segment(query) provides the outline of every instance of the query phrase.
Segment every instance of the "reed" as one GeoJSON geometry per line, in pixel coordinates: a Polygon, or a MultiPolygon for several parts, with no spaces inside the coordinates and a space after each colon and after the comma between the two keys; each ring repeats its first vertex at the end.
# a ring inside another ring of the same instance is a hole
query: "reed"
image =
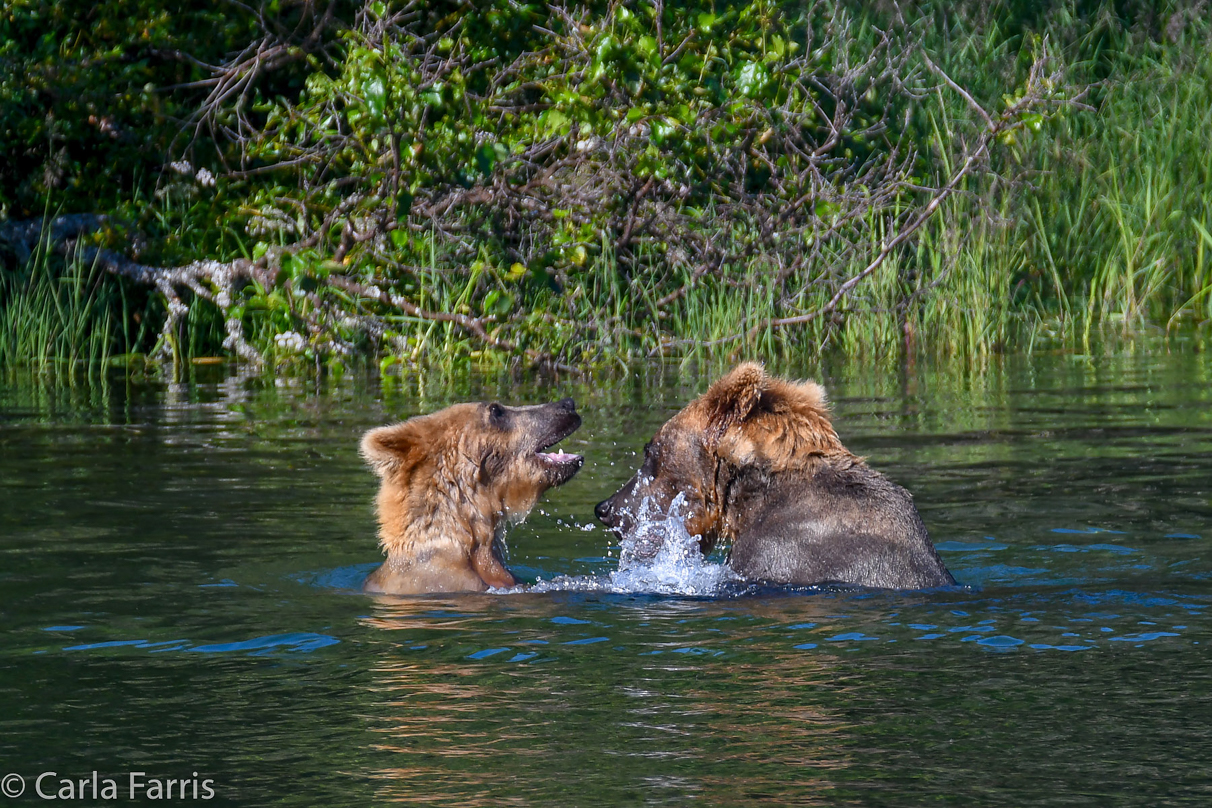
{"type": "Polygon", "coordinates": [[[21,271],[0,271],[0,369],[22,368],[45,374],[84,374],[94,376],[103,373],[117,356],[128,354],[143,337],[142,330],[133,315],[135,305],[122,285],[92,265],[72,260],[66,262],[40,248],[21,271]]]}
{"type": "MultiPolygon", "coordinates": [[[[761,327],[768,320],[825,307],[842,279],[856,275],[891,232],[891,219],[875,214],[847,235],[867,240],[857,250],[824,244],[818,264],[785,278],[779,256],[746,246],[761,242],[742,225],[721,229],[710,200],[702,205],[697,234],[737,257],[701,276],[662,253],[680,246],[647,241],[622,258],[604,232],[586,239],[580,258],[527,268],[504,256],[525,253],[536,234],[524,232],[507,244],[464,243],[471,229],[393,231],[396,252],[324,269],[397,290],[425,311],[473,315],[521,349],[539,350],[571,364],[604,366],[670,354],[694,361],[741,355],[776,356],[806,360],[834,351],[862,360],[885,362],[926,354],[986,362],[999,353],[1054,348],[1088,353],[1097,343],[1191,334],[1205,340],[1212,316],[1212,26],[1193,16],[1182,27],[1153,32],[1115,17],[1113,6],[1079,14],[1079,4],[1059,2],[1036,14],[1027,3],[958,4],[954,13],[921,16],[923,44],[959,82],[995,111],[1007,84],[1007,68],[1047,37],[1063,55],[1075,84],[1092,83],[1091,111],[1061,110],[998,152],[992,175],[971,178],[909,242],[830,313],[799,326],[761,327]]],[[[0,271],[0,366],[100,368],[119,354],[149,350],[160,328],[155,308],[98,270],[39,250],[26,266],[0,271]]],[[[388,328],[373,341],[333,324],[341,318],[314,308],[300,274],[278,288],[246,292],[241,311],[247,339],[275,365],[313,365],[319,360],[276,339],[288,331],[306,335],[328,327],[382,360],[382,368],[420,364],[504,365],[512,359],[451,323],[377,308],[355,296],[339,297],[341,316],[372,313],[388,328]]],[[[220,189],[213,197],[182,181],[129,203],[162,238],[164,264],[189,255],[249,256],[257,238],[287,244],[285,232],[254,237],[220,189]]],[[[923,180],[938,183],[958,151],[955,116],[971,113],[943,92],[923,105],[915,144],[938,174],[923,180]]],[[[221,313],[203,300],[191,299],[190,314],[170,341],[177,360],[221,352],[225,331],[221,313]]],[[[853,30],[866,37],[883,24],[863,3],[853,30]]],[[[334,263],[316,255],[308,271],[334,263]]],[[[571,240],[559,249],[577,255],[571,240]]]]}
{"type": "MultiPolygon", "coordinates": [[[[1018,182],[989,189],[974,185],[948,200],[910,249],[892,259],[857,294],[842,316],[785,335],[763,334],[751,348],[792,354],[836,348],[849,355],[875,357],[912,351],[983,359],[994,353],[1047,346],[1086,351],[1093,342],[1149,337],[1159,332],[1207,331],[1212,319],[1212,62],[1206,52],[1199,58],[1162,60],[1119,53],[1096,112],[1064,116],[1022,146],[1018,182]]],[[[779,314],[777,297],[759,291],[770,270],[757,255],[734,285],[759,287],[742,295],[733,290],[707,290],[688,297],[678,330],[712,339],[754,320],[779,314]]],[[[795,307],[808,310],[825,302],[824,290],[803,289],[795,307]]],[[[842,274],[860,271],[857,263],[842,274]]]]}

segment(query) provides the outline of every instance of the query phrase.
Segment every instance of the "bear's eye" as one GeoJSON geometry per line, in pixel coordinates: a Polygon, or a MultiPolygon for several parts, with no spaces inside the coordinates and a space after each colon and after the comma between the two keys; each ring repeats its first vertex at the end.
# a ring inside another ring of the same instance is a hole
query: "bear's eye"
{"type": "Polygon", "coordinates": [[[493,423],[498,426],[503,424],[506,414],[505,409],[498,403],[494,402],[490,404],[488,409],[490,418],[493,423]]]}
{"type": "Polygon", "coordinates": [[[651,442],[644,446],[644,460],[642,467],[648,474],[654,474],[658,460],[658,453],[651,442]]]}

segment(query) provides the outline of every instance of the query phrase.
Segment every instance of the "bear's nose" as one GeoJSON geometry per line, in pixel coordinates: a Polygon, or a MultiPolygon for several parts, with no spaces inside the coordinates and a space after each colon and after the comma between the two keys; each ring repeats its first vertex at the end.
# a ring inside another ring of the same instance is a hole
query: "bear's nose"
{"type": "Polygon", "coordinates": [[[564,410],[575,411],[576,407],[575,399],[567,397],[557,402],[557,405],[564,410]]]}
{"type": "Polygon", "coordinates": [[[605,500],[596,504],[594,511],[596,517],[601,521],[605,522],[610,513],[609,500],[605,500]]]}

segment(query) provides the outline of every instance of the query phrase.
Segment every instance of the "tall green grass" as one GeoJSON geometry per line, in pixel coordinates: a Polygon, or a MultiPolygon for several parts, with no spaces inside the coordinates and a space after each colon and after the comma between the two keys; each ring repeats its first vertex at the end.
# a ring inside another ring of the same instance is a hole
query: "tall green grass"
{"type": "MultiPolygon", "coordinates": [[[[1212,323],[1212,55],[1185,58],[1170,52],[1168,58],[1119,54],[1095,112],[1065,113],[1021,145],[1019,160],[1000,167],[1018,181],[989,188],[976,181],[948,200],[910,248],[893,257],[852,294],[840,314],[785,333],[764,333],[750,349],[793,354],[836,348],[848,355],[874,357],[915,352],[984,358],[994,353],[1048,346],[1087,351],[1093,342],[1193,329],[1206,331],[1212,323]]],[[[728,287],[689,294],[677,330],[710,341],[780,311],[762,285],[771,270],[758,255],[728,287]]],[[[807,312],[828,301],[832,288],[806,289],[794,306],[807,312]]],[[[857,274],[867,256],[858,255],[840,274],[857,274]]]]}
{"type": "MultiPolygon", "coordinates": [[[[582,277],[579,290],[564,296],[562,313],[571,321],[595,324],[600,337],[564,342],[570,357],[650,356],[672,341],[680,355],[777,355],[800,359],[831,351],[869,359],[903,358],[907,353],[952,356],[985,362],[994,354],[1047,347],[1089,352],[1093,344],[1152,337],[1177,330],[1208,330],[1212,319],[1212,50],[1166,43],[1133,43],[1126,33],[1117,48],[1091,57],[1106,78],[1096,87],[1094,111],[1060,111],[1036,133],[1025,132],[997,166],[1004,180],[973,179],[947,201],[907,248],[894,255],[832,314],[792,328],[762,330],[754,338],[703,348],[769,318],[819,309],[837,286],[801,279],[802,289],[776,289],[772,281],[777,269],[772,258],[757,253],[692,286],[678,303],[659,313],[652,303],[670,288],[651,276],[624,277],[607,249],[582,277]]],[[[861,272],[889,231],[887,223],[870,222],[870,250],[823,256],[835,264],[835,279],[861,272]]],[[[948,122],[939,118],[933,147],[946,155],[948,122]]],[[[1094,68],[1077,64],[1074,72],[1092,78],[1094,68]]],[[[744,234],[724,234],[739,241],[744,234]]]]}
{"type": "Polygon", "coordinates": [[[125,288],[96,265],[70,260],[66,262],[40,248],[24,267],[14,270],[0,269],[0,369],[20,368],[41,373],[102,373],[116,356],[130,352],[142,339],[142,329],[133,316],[135,310],[125,288]]]}
{"type": "MultiPolygon", "coordinates": [[[[391,282],[424,310],[496,316],[502,337],[575,363],[604,365],[669,352],[693,358],[744,355],[810,357],[834,350],[859,359],[891,360],[924,353],[984,361],[1001,352],[1057,347],[1088,353],[1093,343],[1196,330],[1206,336],[1212,323],[1212,33],[1207,20],[1191,20],[1177,41],[1114,18],[1109,5],[1091,18],[1057,2],[1033,22],[1065,54],[1074,82],[1095,82],[1090,111],[1060,110],[1039,130],[1000,152],[996,169],[1009,183],[972,177],[907,244],[831,313],[799,327],[761,329],[754,337],[707,347],[769,318],[817,310],[829,300],[839,279],[859,273],[890,234],[888,221],[868,221],[869,250],[826,253],[822,261],[833,263],[832,283],[819,283],[813,267],[790,286],[775,287],[776,260],[741,248],[749,233],[714,234],[742,257],[690,285],[681,299],[659,308],[657,302],[690,277],[643,250],[631,266],[621,266],[609,244],[567,276],[532,278],[494,264],[484,249],[474,261],[439,233],[414,233],[425,266],[398,272],[371,265],[350,267],[349,273],[391,282]]],[[[123,285],[87,267],[40,252],[25,268],[0,273],[0,366],[100,368],[114,355],[144,348],[148,318],[136,327],[123,285]]],[[[951,29],[928,32],[926,44],[956,79],[994,110],[1007,83],[1003,72],[1030,37],[995,21],[1002,3],[989,11],[939,16],[951,29]]],[[[397,363],[509,362],[453,324],[423,320],[342,297],[340,306],[350,314],[374,312],[389,329],[380,345],[385,368],[397,363]]],[[[153,226],[177,236],[173,258],[205,254],[227,257],[248,253],[250,239],[236,220],[222,220],[218,203],[180,192],[151,203],[153,226]]],[[[297,314],[306,301],[281,288],[250,299],[244,314],[247,338],[271,359],[298,360],[276,354],[275,335],[304,328],[297,314]]],[[[206,302],[196,300],[176,342],[181,359],[218,352],[224,336],[222,317],[206,302]]],[[[928,107],[932,125],[920,146],[944,157],[955,152],[948,115],[964,114],[964,104],[955,99],[928,107]]],[[[714,227],[710,209],[702,216],[704,231],[714,227]]]]}
{"type": "Polygon", "coordinates": [[[1099,321],[1121,322],[1126,330],[1149,322],[1172,326],[1182,320],[1205,322],[1212,316],[1212,272],[1203,256],[1212,222],[1212,59],[1187,72],[1175,74],[1159,63],[1134,80],[1113,87],[1100,114],[1104,124],[1082,141],[1064,143],[1047,155],[1048,178],[1040,192],[1043,213],[1037,226],[1037,240],[1051,239],[1061,254],[1072,257],[1074,268],[1068,290],[1070,297],[1085,299],[1086,325],[1099,321]],[[1067,182],[1058,178],[1066,168],[1067,182]]]}

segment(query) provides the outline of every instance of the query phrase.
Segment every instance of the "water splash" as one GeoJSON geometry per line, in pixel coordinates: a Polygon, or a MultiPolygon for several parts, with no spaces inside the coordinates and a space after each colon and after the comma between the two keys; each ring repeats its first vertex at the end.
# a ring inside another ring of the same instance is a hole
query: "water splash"
{"type": "Polygon", "coordinates": [[[685,501],[680,493],[672,503],[667,513],[659,511],[647,497],[642,501],[633,534],[620,542],[620,559],[618,569],[604,576],[559,576],[550,581],[539,581],[530,587],[519,587],[506,591],[515,592],[583,591],[622,594],[651,594],[697,596],[715,596],[720,594],[728,584],[740,580],[727,565],[711,562],[704,557],[700,549],[698,537],[690,535],[685,526],[685,501]]]}

